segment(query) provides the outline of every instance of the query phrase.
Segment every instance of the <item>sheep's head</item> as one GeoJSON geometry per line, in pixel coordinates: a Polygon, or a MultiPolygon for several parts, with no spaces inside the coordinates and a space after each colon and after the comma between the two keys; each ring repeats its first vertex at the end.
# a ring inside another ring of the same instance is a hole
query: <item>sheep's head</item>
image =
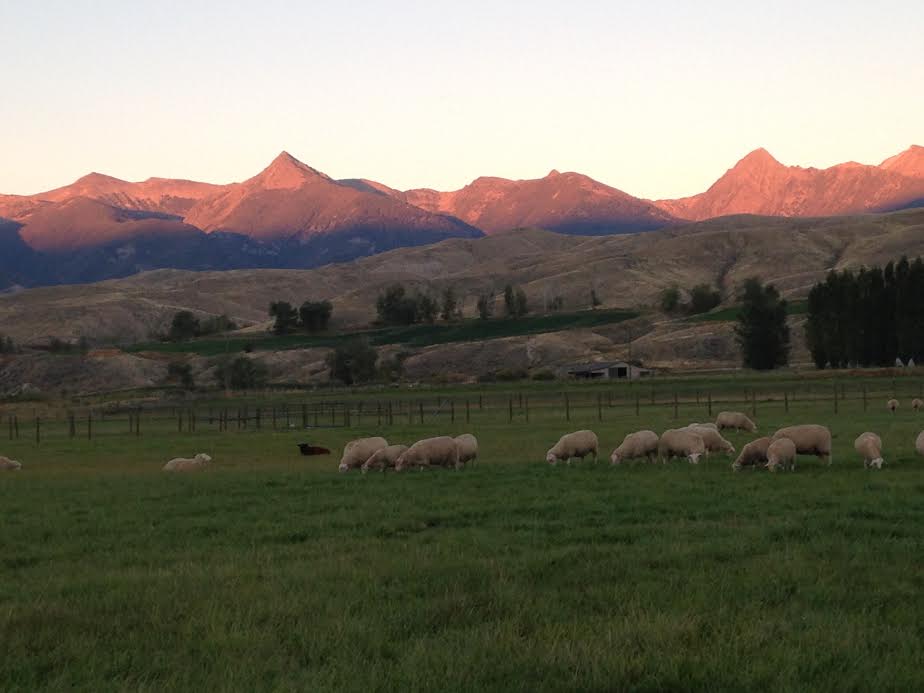
{"type": "Polygon", "coordinates": [[[212,458],[207,454],[203,453],[200,453],[195,456],[196,461],[201,464],[206,464],[211,462],[212,458]]]}
{"type": "Polygon", "coordinates": [[[614,450],[610,457],[611,464],[615,465],[621,463],[621,456],[618,451],[614,450]]]}
{"type": "Polygon", "coordinates": [[[884,463],[884,459],[880,457],[875,459],[871,461],[870,465],[871,467],[875,467],[877,469],[881,469],[884,463]]]}
{"type": "Polygon", "coordinates": [[[551,450],[547,452],[546,459],[547,463],[552,464],[552,465],[556,464],[558,460],[556,455],[551,450]]]}
{"type": "Polygon", "coordinates": [[[398,472],[402,471],[408,463],[407,450],[396,459],[395,464],[395,471],[398,472]]]}
{"type": "Polygon", "coordinates": [[[688,459],[691,464],[698,464],[701,456],[702,456],[702,452],[695,452],[688,455],[688,459]]]}

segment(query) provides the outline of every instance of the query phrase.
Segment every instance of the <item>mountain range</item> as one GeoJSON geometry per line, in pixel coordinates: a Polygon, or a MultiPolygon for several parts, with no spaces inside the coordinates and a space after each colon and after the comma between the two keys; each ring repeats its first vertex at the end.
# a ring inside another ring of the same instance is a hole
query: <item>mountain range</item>
{"type": "Polygon", "coordinates": [[[335,180],[283,152],[266,169],[244,182],[225,185],[161,178],[130,182],[93,172],[67,186],[30,196],[0,195],[0,288],[83,282],[122,277],[153,269],[223,270],[241,268],[309,268],[349,260],[397,248],[424,245],[450,238],[475,238],[515,229],[539,228],[571,235],[606,235],[646,231],[735,214],[793,217],[813,217],[899,210],[924,205],[924,147],[914,146],[876,166],[847,163],[824,169],[784,166],[761,148],[747,155],[702,194],[678,200],[643,200],[578,173],[554,171],[540,179],[522,181],[483,176],[457,191],[443,192],[430,189],[397,190],[376,181],[362,178],[335,180]]]}

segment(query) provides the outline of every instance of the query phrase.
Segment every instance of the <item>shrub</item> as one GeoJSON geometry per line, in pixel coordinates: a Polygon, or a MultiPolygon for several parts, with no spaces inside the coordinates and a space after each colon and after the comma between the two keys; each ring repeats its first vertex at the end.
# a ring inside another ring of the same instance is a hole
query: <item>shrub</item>
{"type": "Polygon", "coordinates": [[[218,364],[215,371],[215,378],[220,387],[238,390],[254,389],[265,385],[268,375],[266,366],[243,355],[232,360],[223,359],[218,364]]]}
{"type": "Polygon", "coordinates": [[[331,371],[331,377],[348,385],[370,381],[374,379],[376,374],[377,351],[364,339],[353,339],[338,346],[327,356],[327,363],[331,371]]]}

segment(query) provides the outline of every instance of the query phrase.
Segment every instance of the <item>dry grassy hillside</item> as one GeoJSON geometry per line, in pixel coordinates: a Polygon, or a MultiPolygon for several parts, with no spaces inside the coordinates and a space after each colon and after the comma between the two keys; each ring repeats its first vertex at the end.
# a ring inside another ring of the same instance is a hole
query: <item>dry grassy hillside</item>
{"type": "Polygon", "coordinates": [[[187,309],[210,314],[227,314],[246,326],[266,321],[266,309],[271,300],[332,299],[336,326],[366,325],[374,316],[375,295],[388,283],[400,282],[436,292],[449,284],[466,297],[466,311],[471,316],[478,293],[501,289],[507,282],[523,285],[534,309],[560,294],[567,310],[587,307],[592,286],[606,306],[629,307],[654,304],[660,290],[674,282],[685,288],[705,281],[717,284],[729,292],[752,274],[773,282],[787,295],[800,296],[830,268],[886,262],[903,254],[914,256],[924,253],[924,209],[891,214],[800,220],[736,216],[667,230],[626,236],[574,237],[539,231],[516,231],[480,239],[454,239],[430,246],[397,250],[345,264],[310,270],[245,270],[218,272],[157,271],[90,285],[43,288],[0,297],[0,330],[21,342],[34,342],[54,336],[70,339],[85,335],[95,341],[136,341],[164,328],[175,311],[187,309]]]}

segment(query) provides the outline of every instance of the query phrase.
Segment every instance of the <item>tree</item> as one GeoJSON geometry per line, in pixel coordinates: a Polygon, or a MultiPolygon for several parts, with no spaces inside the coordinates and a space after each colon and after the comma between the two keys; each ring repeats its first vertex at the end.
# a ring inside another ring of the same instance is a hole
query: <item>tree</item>
{"type": "Polygon", "coordinates": [[[364,339],[354,339],[338,345],[327,357],[327,363],[331,371],[331,377],[348,385],[370,381],[376,376],[377,351],[364,339]]]}
{"type": "Polygon", "coordinates": [[[673,285],[661,291],[659,301],[660,309],[666,313],[675,313],[680,307],[680,292],[677,285],[673,285]]]}
{"type": "Polygon", "coordinates": [[[522,289],[518,288],[516,292],[516,317],[522,317],[528,313],[528,306],[526,294],[522,289]]]}
{"type": "Polygon", "coordinates": [[[425,294],[418,294],[413,298],[415,305],[415,322],[434,323],[439,312],[439,306],[436,300],[430,296],[425,294]]]}
{"type": "Polygon", "coordinates": [[[16,346],[12,339],[12,338],[0,335],[0,354],[11,354],[17,352],[16,346]]]}
{"type": "Polygon", "coordinates": [[[240,356],[232,360],[222,359],[217,365],[215,371],[215,378],[220,387],[238,390],[253,389],[263,386],[266,382],[268,374],[264,365],[245,356],[240,356]]]}
{"type": "Polygon", "coordinates": [[[713,290],[709,284],[701,284],[694,287],[690,292],[690,297],[689,312],[692,314],[700,314],[710,311],[721,303],[721,295],[718,290],[713,290]]]}
{"type": "Polygon", "coordinates": [[[493,315],[494,309],[494,297],[489,294],[481,294],[477,300],[477,309],[480,320],[487,320],[493,315]]]}
{"type": "Polygon", "coordinates": [[[276,335],[284,335],[292,333],[298,325],[298,312],[292,307],[290,303],[283,301],[270,303],[269,311],[269,315],[275,318],[273,330],[276,335]]]}
{"type": "Polygon", "coordinates": [[[523,317],[528,311],[528,305],[525,293],[522,289],[514,287],[508,283],[505,288],[504,292],[505,312],[507,317],[514,318],[523,317]]]}
{"type": "Polygon", "coordinates": [[[591,305],[594,309],[603,304],[599,297],[597,293],[595,288],[591,288],[591,305]]]}
{"type": "Polygon", "coordinates": [[[176,342],[187,341],[197,336],[200,332],[200,324],[198,319],[189,311],[180,311],[174,315],[168,335],[168,340],[176,342]]]}
{"type": "Polygon", "coordinates": [[[190,364],[178,362],[172,362],[168,364],[167,381],[178,382],[184,390],[194,390],[195,384],[190,364]]]}
{"type": "Polygon", "coordinates": [[[203,336],[217,334],[235,330],[238,328],[237,324],[226,315],[222,314],[217,316],[210,316],[205,318],[201,321],[199,326],[198,335],[203,336]]]}
{"type": "Polygon", "coordinates": [[[395,284],[386,288],[385,292],[377,297],[376,308],[379,321],[387,325],[411,325],[417,320],[417,305],[415,300],[407,295],[405,288],[399,284],[395,284]]]}
{"type": "Polygon", "coordinates": [[[743,288],[742,305],[735,330],[737,340],[742,350],[745,367],[761,370],[770,370],[787,364],[789,355],[790,332],[786,323],[787,303],[781,298],[773,285],[764,286],[757,278],[751,278],[746,281],[743,288]]]}
{"type": "Polygon", "coordinates": [[[563,309],[564,303],[563,297],[560,295],[556,295],[549,304],[549,310],[553,312],[561,311],[563,309]]]}
{"type": "Polygon", "coordinates": [[[301,326],[309,332],[327,330],[332,313],[332,304],[327,300],[318,302],[306,301],[302,304],[299,310],[299,318],[301,326]]]}
{"type": "Polygon", "coordinates": [[[450,321],[461,317],[461,306],[452,287],[448,287],[443,291],[442,300],[441,316],[444,321],[450,321]]]}

